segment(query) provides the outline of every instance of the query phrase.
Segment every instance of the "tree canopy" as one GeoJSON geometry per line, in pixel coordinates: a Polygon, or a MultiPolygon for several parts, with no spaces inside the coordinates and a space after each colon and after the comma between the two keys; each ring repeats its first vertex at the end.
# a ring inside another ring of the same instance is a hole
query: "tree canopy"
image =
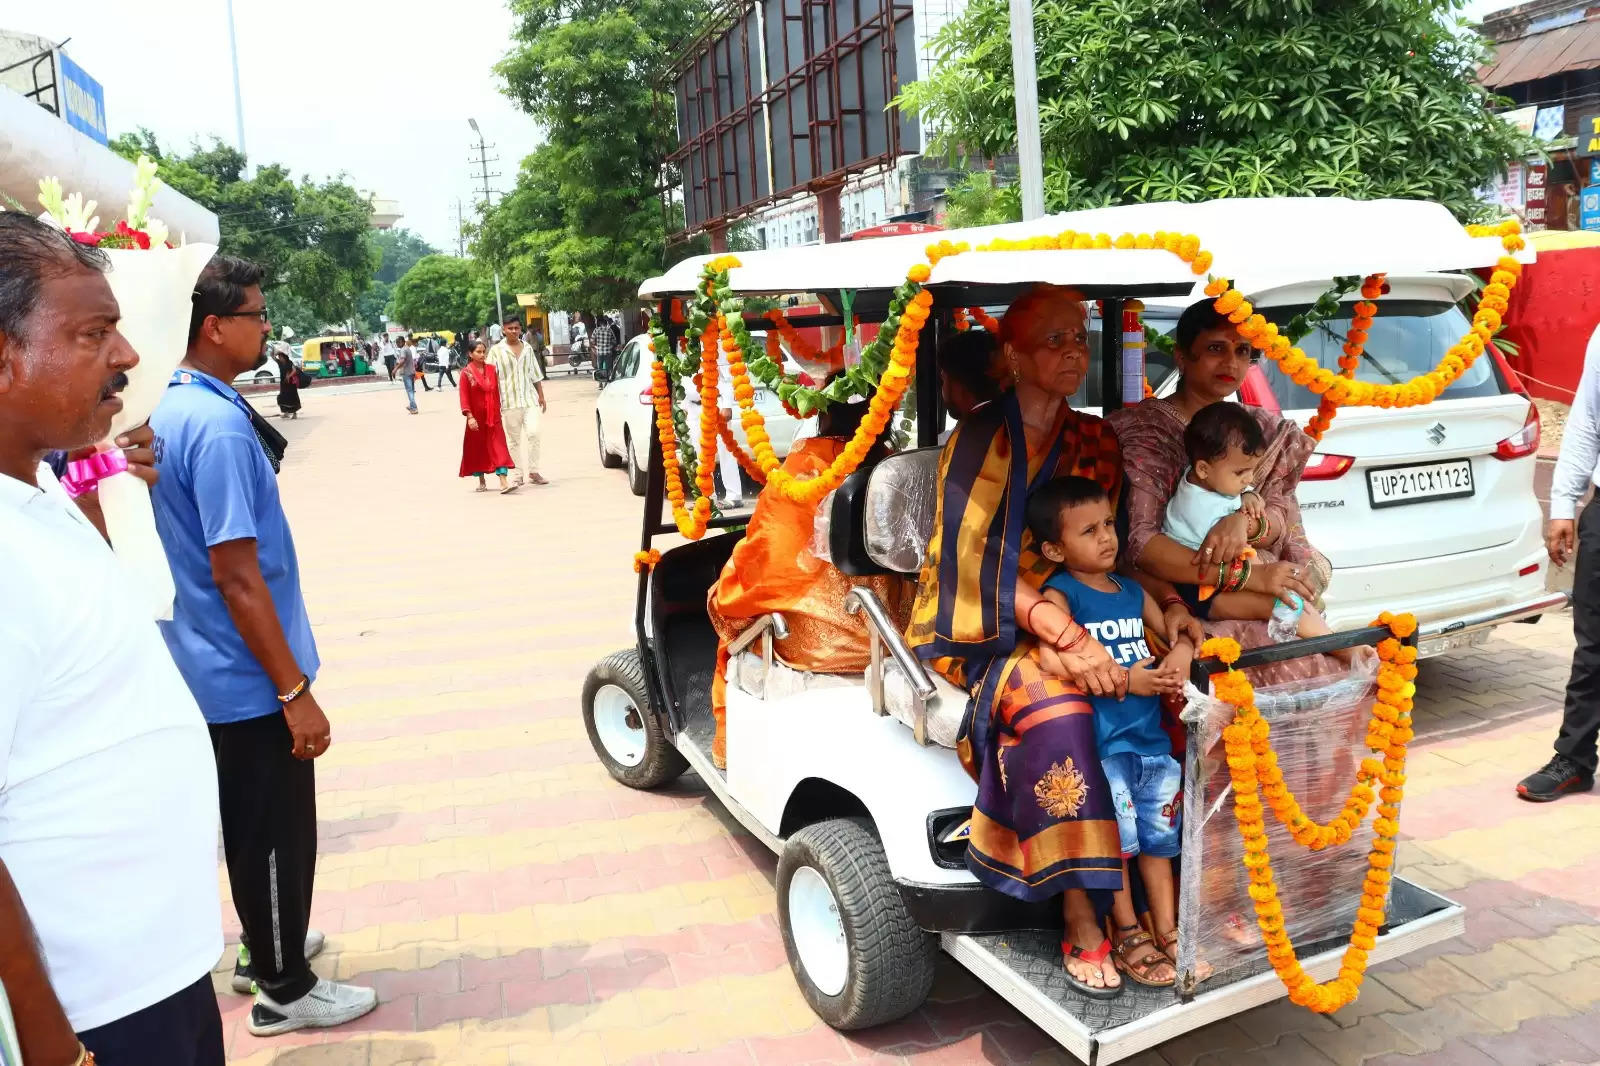
{"type": "Polygon", "coordinates": [[[112,140],[110,147],[129,160],[145,153],[160,165],[159,180],[218,214],[222,252],[251,260],[262,267],[266,292],[285,288],[321,322],[339,322],[352,316],[380,261],[369,227],[371,206],[357,190],[339,179],[317,183],[306,177],[295,183],[288,169],[278,164],[260,165],[253,176],[246,176],[247,160],[241,153],[214,138],[208,148],[194,144],[187,156],[164,151],[149,130],[142,130],[112,140]]]}
{"type": "Polygon", "coordinates": [[[382,257],[375,276],[377,282],[393,285],[418,261],[426,256],[440,253],[438,249],[434,248],[423,239],[406,228],[373,231],[372,238],[382,257]]]}
{"type": "MultiPolygon", "coordinates": [[[[1532,147],[1528,140],[1487,110],[1492,100],[1474,80],[1486,44],[1452,14],[1459,0],[1088,0],[1076,4],[1036,4],[1035,32],[1047,206],[1052,210],[1128,202],[1297,194],[1427,198],[1441,201],[1463,218],[1483,213],[1473,192],[1532,147]]],[[[962,15],[938,32],[932,76],[908,86],[900,99],[939,127],[935,148],[956,155],[999,155],[1015,150],[1016,126],[1006,0],[973,0],[962,15]]]]}
{"type": "Polygon", "coordinates": [[[469,259],[443,255],[430,255],[421,259],[395,284],[390,302],[390,317],[412,330],[449,330],[459,333],[492,321],[496,313],[491,279],[486,278],[480,266],[469,259]]]}
{"type": "Polygon", "coordinates": [[[622,6],[610,0],[512,0],[515,47],[497,67],[509,96],[547,131],[547,141],[522,163],[515,189],[485,215],[473,250],[524,291],[540,291],[553,306],[596,311],[631,304],[639,282],[662,268],[668,222],[662,209],[663,161],[675,144],[672,99],[657,89],[671,57],[686,45],[707,8],[702,0],[638,0],[622,6]]]}

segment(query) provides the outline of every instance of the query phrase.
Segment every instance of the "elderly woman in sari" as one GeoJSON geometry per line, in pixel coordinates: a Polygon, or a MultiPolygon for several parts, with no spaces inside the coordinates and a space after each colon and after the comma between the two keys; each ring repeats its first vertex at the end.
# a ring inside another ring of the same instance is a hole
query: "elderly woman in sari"
{"type": "MultiPolygon", "coordinates": [[[[1031,489],[1057,476],[1078,475],[1100,482],[1114,501],[1122,490],[1122,458],[1115,435],[1102,419],[1072,411],[1067,400],[1078,389],[1089,366],[1085,307],[1070,291],[1040,284],[1013,302],[1000,327],[1000,364],[1013,390],[975,411],[959,424],[941,454],[935,522],[907,640],[930,667],[972,694],[958,749],[965,768],[979,782],[968,847],[967,865],[983,884],[1028,902],[1064,895],[1066,973],[1078,992],[1102,998],[1116,993],[1122,984],[1088,891],[1122,888],[1122,863],[1116,818],[1095,747],[1092,708],[1086,695],[1125,692],[1126,674],[1096,640],[1078,640],[1083,630],[1038,590],[1055,567],[1039,553],[1024,520],[1024,503],[1031,489]],[[1072,678],[1049,676],[1041,668],[1040,645],[1056,648],[1072,678]]],[[[1198,628],[1181,602],[1173,602],[1165,617],[1169,634],[1179,627],[1195,636],[1198,628]]]]}
{"type": "MultiPolygon", "coordinates": [[[[1126,457],[1128,533],[1124,541],[1123,565],[1175,584],[1215,584],[1218,565],[1239,555],[1249,545],[1256,555],[1245,589],[1281,598],[1296,592],[1309,603],[1317,603],[1330,577],[1329,563],[1307,540],[1295,492],[1314,443],[1294,421],[1258,407],[1244,408],[1261,425],[1267,444],[1251,483],[1263,506],[1261,519],[1253,518],[1243,509],[1216,521],[1197,549],[1187,548],[1162,532],[1163,516],[1187,466],[1183,432],[1198,410],[1236,394],[1256,355],[1250,344],[1208,299],[1186,309],[1176,326],[1175,349],[1183,378],[1171,398],[1152,398],[1108,416],[1126,457]]],[[[1258,669],[1257,684],[1271,684],[1313,676],[1338,667],[1329,659],[1313,656],[1258,669]]],[[[1234,636],[1247,648],[1267,643],[1266,622],[1207,622],[1208,634],[1234,636]]]]}

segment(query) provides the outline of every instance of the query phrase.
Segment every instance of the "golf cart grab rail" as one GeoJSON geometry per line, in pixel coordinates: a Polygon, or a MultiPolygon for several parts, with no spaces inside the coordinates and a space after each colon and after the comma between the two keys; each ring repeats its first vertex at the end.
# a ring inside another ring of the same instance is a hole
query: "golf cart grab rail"
{"type": "Polygon", "coordinates": [[[774,661],[774,640],[788,638],[789,629],[781,614],[774,612],[758,616],[751,625],[742,632],[729,644],[728,653],[730,659],[741,653],[759,638],[763,638],[761,655],[763,660],[762,699],[766,699],[774,661]]]}
{"type": "MultiPolygon", "coordinates": [[[[1273,644],[1243,651],[1231,668],[1243,670],[1311,655],[1325,654],[1363,645],[1374,646],[1392,635],[1388,625],[1374,625],[1325,635],[1273,644]]],[[[1191,680],[1204,690],[1210,676],[1230,669],[1229,665],[1214,657],[1194,659],[1191,669],[1191,680]]],[[[1414,633],[1401,643],[1414,646],[1417,640],[1414,633]]]]}
{"type": "Polygon", "coordinates": [[[907,679],[913,695],[914,735],[919,745],[928,746],[927,704],[937,693],[923,666],[906,644],[902,635],[876,594],[868,588],[856,586],[845,596],[845,607],[848,613],[863,615],[868,626],[871,657],[867,677],[873,712],[880,717],[888,714],[884,691],[883,649],[886,648],[907,679]]]}

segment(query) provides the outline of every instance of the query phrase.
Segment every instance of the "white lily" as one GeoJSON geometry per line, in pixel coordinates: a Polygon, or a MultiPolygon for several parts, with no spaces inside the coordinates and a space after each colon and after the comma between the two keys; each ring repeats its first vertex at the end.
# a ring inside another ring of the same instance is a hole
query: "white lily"
{"type": "Polygon", "coordinates": [[[137,230],[145,230],[149,212],[161,183],[157,180],[158,164],[142,153],[136,164],[136,176],[135,185],[129,201],[127,213],[127,222],[130,227],[137,230]]]}
{"type": "Polygon", "coordinates": [[[64,227],[70,231],[81,232],[97,232],[100,224],[100,218],[94,214],[98,205],[94,200],[85,201],[81,193],[74,192],[65,199],[64,206],[65,210],[63,220],[64,227]]]}
{"type": "Polygon", "coordinates": [[[169,240],[170,232],[166,224],[158,219],[148,217],[143,228],[149,236],[152,248],[157,248],[162,246],[169,240]]]}
{"type": "Polygon", "coordinates": [[[49,221],[64,229],[65,223],[63,218],[65,211],[61,184],[58,178],[51,176],[40,180],[38,202],[46,209],[40,220],[49,221]]]}

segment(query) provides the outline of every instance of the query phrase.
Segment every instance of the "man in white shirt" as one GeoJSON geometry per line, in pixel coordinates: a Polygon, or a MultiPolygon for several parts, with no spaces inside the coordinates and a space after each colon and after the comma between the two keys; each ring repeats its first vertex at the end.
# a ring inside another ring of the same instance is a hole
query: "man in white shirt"
{"type": "Polygon", "coordinates": [[[539,472],[541,415],[547,408],[543,389],[544,373],[532,347],[521,339],[522,322],[516,315],[508,315],[503,323],[504,338],[492,346],[487,355],[487,362],[497,368],[501,398],[501,420],[508,448],[518,469],[515,485],[524,484],[523,470],[527,472],[526,480],[536,485],[546,485],[549,481],[539,472]]]}
{"type": "Polygon", "coordinates": [[[1598,327],[1589,340],[1580,381],[1564,431],[1550,496],[1550,520],[1546,529],[1546,544],[1551,560],[1559,566],[1576,554],[1576,569],[1572,594],[1573,627],[1576,644],[1566,696],[1562,725],[1549,763],[1517,784],[1519,797],[1536,802],[1552,801],[1568,793],[1592,791],[1597,763],[1597,738],[1600,734],[1600,508],[1590,503],[1576,520],[1578,503],[1600,480],[1600,332],[1598,327]]]}
{"type": "Polygon", "coordinates": [[[216,862],[218,814],[215,772],[203,719],[148,612],[106,542],[40,461],[48,451],[87,446],[105,437],[136,356],[117,330],[120,310],[104,277],[105,256],[20,212],[0,212],[0,544],[0,803],[0,971],[27,1066],[74,1066],[98,1057],[103,1066],[224,1066],[223,1032],[209,973],[223,948],[216,862]]]}

